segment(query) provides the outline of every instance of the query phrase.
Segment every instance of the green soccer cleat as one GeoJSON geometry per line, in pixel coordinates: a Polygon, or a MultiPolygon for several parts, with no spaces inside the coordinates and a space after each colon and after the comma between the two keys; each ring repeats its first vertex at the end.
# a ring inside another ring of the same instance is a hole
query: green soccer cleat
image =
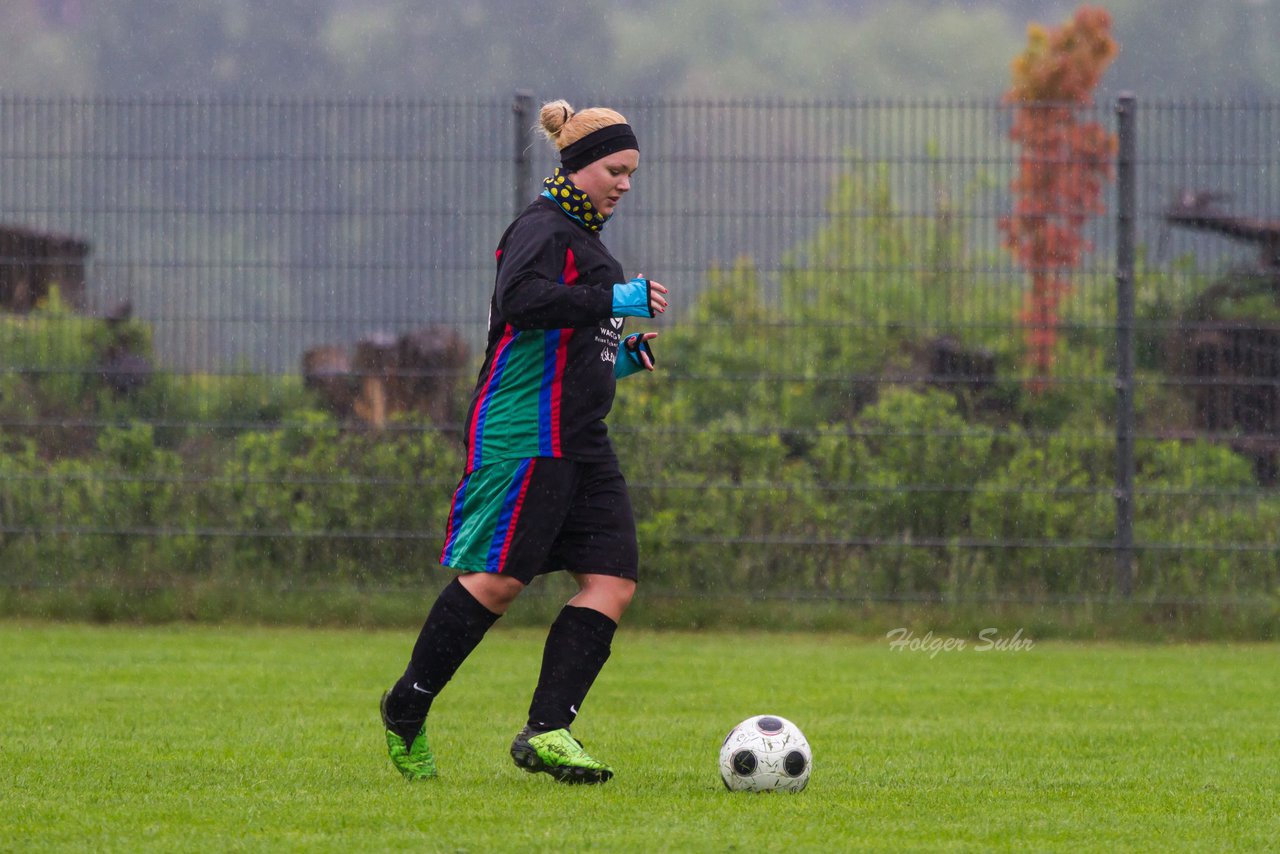
{"type": "Polygon", "coordinates": [[[531,773],[546,772],[559,782],[582,784],[594,784],[607,782],[613,775],[613,771],[608,765],[593,758],[586,753],[581,743],[572,736],[567,728],[538,733],[526,726],[516,737],[511,746],[511,755],[517,766],[531,773]]]}
{"type": "Polygon", "coordinates": [[[389,691],[382,695],[380,710],[385,731],[388,753],[392,763],[406,780],[413,781],[428,779],[436,776],[436,769],[433,756],[425,730],[425,721],[410,745],[406,745],[404,738],[395,732],[388,716],[386,704],[389,691]]]}

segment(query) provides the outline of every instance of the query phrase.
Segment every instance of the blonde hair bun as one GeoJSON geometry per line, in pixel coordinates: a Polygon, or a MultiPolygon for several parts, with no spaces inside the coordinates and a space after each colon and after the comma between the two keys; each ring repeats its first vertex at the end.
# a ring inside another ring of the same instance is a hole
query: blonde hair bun
{"type": "Polygon", "coordinates": [[[559,142],[560,134],[564,127],[575,114],[573,107],[565,100],[559,99],[542,104],[540,112],[540,121],[542,129],[547,138],[553,142],[559,142]]]}

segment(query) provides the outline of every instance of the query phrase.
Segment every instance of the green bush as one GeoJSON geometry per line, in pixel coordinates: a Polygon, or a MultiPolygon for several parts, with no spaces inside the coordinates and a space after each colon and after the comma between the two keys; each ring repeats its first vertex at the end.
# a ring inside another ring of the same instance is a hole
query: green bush
{"type": "Polygon", "coordinates": [[[1000,440],[1008,449],[1008,462],[978,484],[972,503],[972,531],[976,541],[992,544],[982,557],[981,574],[987,589],[1026,596],[1098,594],[1109,589],[1110,576],[1105,574],[1106,562],[1099,560],[1114,539],[1114,443],[1098,434],[1084,432],[1031,434],[1013,429],[1000,440]]]}
{"type": "Polygon", "coordinates": [[[406,422],[393,422],[389,431],[380,434],[343,430],[329,415],[312,411],[287,428],[245,432],[236,439],[221,472],[221,482],[227,485],[228,524],[249,534],[237,540],[236,560],[243,565],[304,578],[337,573],[355,579],[396,577],[429,566],[437,559],[451,495],[461,465],[459,449],[435,430],[411,430],[406,422]]]}
{"type": "Polygon", "coordinates": [[[94,348],[93,336],[86,331],[102,322],[79,316],[62,301],[58,289],[54,287],[47,298],[27,315],[0,315],[0,352],[3,356],[4,375],[1,410],[5,416],[28,415],[53,411],[74,411],[83,406],[96,378],[98,352],[94,348]]]}
{"type": "Polygon", "coordinates": [[[1257,489],[1250,463],[1229,449],[1201,440],[1192,442],[1161,442],[1139,447],[1135,509],[1135,537],[1144,547],[1138,562],[1137,583],[1147,597],[1185,600],[1202,595],[1210,589],[1226,597],[1280,594],[1280,496],[1257,489]]]}
{"type": "Polygon", "coordinates": [[[824,430],[807,455],[818,481],[832,491],[832,500],[821,502],[826,528],[885,546],[876,581],[863,587],[884,596],[954,593],[958,568],[963,564],[963,551],[955,545],[969,534],[971,487],[997,465],[993,435],[989,429],[970,425],[959,414],[954,396],[935,390],[916,391],[890,387],[852,422],[849,430],[824,430]]]}
{"type": "Polygon", "coordinates": [[[156,448],[151,427],[137,424],[124,428],[106,427],[99,437],[95,456],[42,460],[30,439],[13,441],[0,456],[0,505],[6,532],[0,558],[9,579],[31,581],[64,578],[112,578],[130,585],[197,572],[202,568],[202,542],[195,534],[198,523],[194,490],[183,488],[183,461],[177,454],[156,448]]]}

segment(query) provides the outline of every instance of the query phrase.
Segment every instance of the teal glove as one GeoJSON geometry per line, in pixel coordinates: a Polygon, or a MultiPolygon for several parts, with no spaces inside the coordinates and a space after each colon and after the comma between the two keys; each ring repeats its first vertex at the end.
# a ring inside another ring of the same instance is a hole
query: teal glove
{"type": "Polygon", "coordinates": [[[628,282],[613,285],[612,317],[637,317],[652,318],[653,314],[650,304],[650,287],[648,278],[637,277],[628,282]]]}
{"type": "Polygon", "coordinates": [[[627,344],[640,338],[640,332],[628,336],[620,343],[618,356],[615,362],[615,378],[620,379],[645,369],[641,356],[641,352],[648,356],[651,364],[657,364],[648,341],[638,340],[634,351],[627,344]]]}

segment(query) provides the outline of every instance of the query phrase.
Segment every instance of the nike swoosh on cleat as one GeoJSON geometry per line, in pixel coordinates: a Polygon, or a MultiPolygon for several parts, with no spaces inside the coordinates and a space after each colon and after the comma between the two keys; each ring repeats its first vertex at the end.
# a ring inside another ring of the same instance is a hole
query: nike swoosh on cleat
{"type": "Polygon", "coordinates": [[[428,695],[432,694],[432,692],[419,686],[416,681],[412,686],[413,690],[428,695]]]}

